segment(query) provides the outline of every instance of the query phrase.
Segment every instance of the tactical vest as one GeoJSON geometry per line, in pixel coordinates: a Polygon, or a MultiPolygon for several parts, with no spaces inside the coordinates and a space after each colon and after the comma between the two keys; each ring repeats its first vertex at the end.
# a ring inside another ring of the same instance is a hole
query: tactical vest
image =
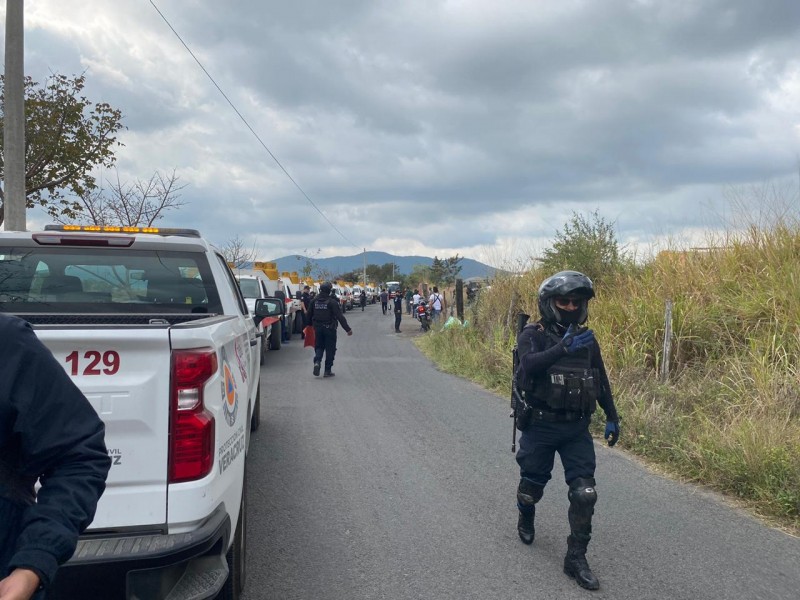
{"type": "MultiPolygon", "coordinates": [[[[585,348],[571,354],[566,354],[560,358],[547,370],[545,375],[536,379],[532,390],[527,394],[533,406],[545,406],[548,410],[581,413],[587,415],[594,413],[597,407],[597,401],[599,386],[599,375],[596,369],[592,368],[590,350],[585,348]]],[[[548,337],[556,343],[560,343],[560,337],[547,333],[548,337]]]]}
{"type": "Polygon", "coordinates": [[[329,297],[324,298],[316,298],[314,302],[313,320],[313,324],[316,325],[330,326],[334,321],[333,312],[330,305],[333,299],[329,297]]]}

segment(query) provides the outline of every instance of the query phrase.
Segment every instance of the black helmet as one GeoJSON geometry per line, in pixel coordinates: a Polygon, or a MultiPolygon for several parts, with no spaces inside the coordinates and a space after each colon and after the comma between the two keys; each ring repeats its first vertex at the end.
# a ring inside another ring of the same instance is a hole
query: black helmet
{"type": "Polygon", "coordinates": [[[561,312],[554,306],[553,298],[560,296],[575,296],[581,298],[582,302],[579,308],[578,324],[584,324],[588,317],[588,300],[594,297],[593,283],[589,277],[577,271],[561,271],[544,280],[539,287],[538,296],[538,302],[539,310],[543,320],[553,323],[562,323],[561,312]]]}
{"type": "Polygon", "coordinates": [[[329,295],[331,292],[333,287],[331,283],[326,281],[327,282],[323,282],[320,286],[320,293],[327,294],[329,295]]]}

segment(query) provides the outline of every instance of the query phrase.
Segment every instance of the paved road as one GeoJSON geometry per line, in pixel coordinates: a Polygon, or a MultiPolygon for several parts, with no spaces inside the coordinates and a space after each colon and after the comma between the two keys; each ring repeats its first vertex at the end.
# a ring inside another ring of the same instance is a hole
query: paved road
{"type": "Polygon", "coordinates": [[[280,351],[270,353],[263,371],[262,424],[252,443],[249,459],[248,579],[245,600],[337,599],[566,599],[579,598],[720,600],[797,600],[800,596],[800,540],[766,527],[725,504],[715,495],[653,475],[619,450],[597,445],[599,498],[588,558],[602,585],[598,592],[583,591],[560,570],[568,536],[566,486],[557,468],[537,514],[537,537],[533,546],[525,546],[517,539],[515,497],[518,474],[509,443],[508,402],[466,381],[437,371],[409,340],[418,333],[405,315],[399,336],[377,305],[346,314],[355,336],[340,335],[334,379],[313,378],[311,349],[304,349],[298,335],[280,351]]]}

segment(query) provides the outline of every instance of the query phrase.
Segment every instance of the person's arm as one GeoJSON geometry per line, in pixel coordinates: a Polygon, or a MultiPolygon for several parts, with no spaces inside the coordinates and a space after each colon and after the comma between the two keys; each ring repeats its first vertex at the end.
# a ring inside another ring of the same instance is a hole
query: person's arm
{"type": "Polygon", "coordinates": [[[104,442],[104,425],[92,407],[50,352],[38,339],[28,324],[17,320],[9,323],[0,334],[5,346],[3,361],[10,384],[10,397],[18,417],[14,425],[14,431],[20,441],[20,473],[26,476],[38,477],[41,485],[36,502],[23,511],[15,553],[9,562],[9,569],[27,569],[36,573],[45,587],[51,583],[58,567],[73,555],[79,535],[91,522],[111,464],[104,442]]]}
{"type": "Polygon", "coordinates": [[[518,337],[517,344],[521,368],[531,377],[544,373],[549,368],[560,358],[564,356],[563,345],[559,343],[546,348],[547,336],[538,324],[525,327],[518,337]]]}
{"type": "Polygon", "coordinates": [[[349,326],[347,321],[342,312],[338,302],[332,302],[330,305],[332,312],[333,316],[342,326],[349,336],[352,334],[352,330],[349,326]]]}

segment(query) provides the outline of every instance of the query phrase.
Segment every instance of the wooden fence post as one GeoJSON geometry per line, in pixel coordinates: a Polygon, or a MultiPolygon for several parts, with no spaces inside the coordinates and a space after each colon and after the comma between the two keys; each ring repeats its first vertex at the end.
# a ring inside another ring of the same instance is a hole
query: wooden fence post
{"type": "Polygon", "coordinates": [[[666,300],[665,307],[664,337],[660,375],[660,379],[665,383],[669,378],[670,357],[672,339],[672,314],[673,304],[671,300],[666,300]]]}

